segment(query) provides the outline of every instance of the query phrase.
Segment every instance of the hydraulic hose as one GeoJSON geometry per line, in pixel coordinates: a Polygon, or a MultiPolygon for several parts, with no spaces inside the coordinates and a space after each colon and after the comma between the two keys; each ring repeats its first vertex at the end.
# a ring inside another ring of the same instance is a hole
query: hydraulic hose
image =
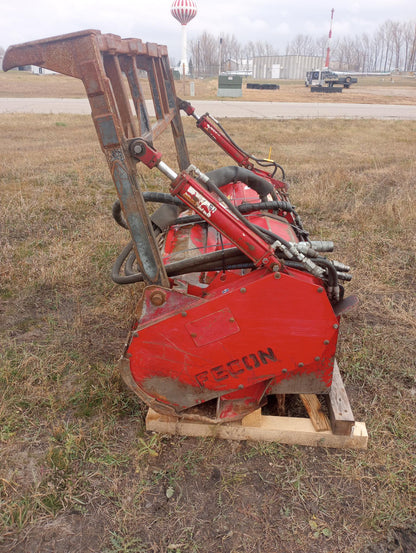
{"type": "MultiPolygon", "coordinates": [[[[146,202],[160,203],[164,204],[153,213],[150,218],[153,224],[154,229],[162,232],[166,229],[169,228],[178,217],[181,211],[185,210],[186,208],[185,204],[178,198],[167,193],[153,192],[144,192],[143,197],[146,202]]],[[[121,205],[119,200],[117,198],[112,207],[112,215],[116,222],[123,228],[128,229],[128,226],[122,215],[121,205]]]]}
{"type": "MultiPolygon", "coordinates": [[[[250,204],[241,204],[238,206],[236,206],[240,213],[245,214],[251,213],[255,211],[265,211],[276,210],[288,212],[293,212],[294,210],[293,206],[288,202],[282,201],[272,202],[262,202],[250,204]]],[[[182,224],[190,224],[201,223],[205,221],[198,215],[191,215],[178,218],[172,223],[173,225],[182,224]]]]}
{"type": "MultiPolygon", "coordinates": [[[[179,213],[171,209],[158,208],[151,217],[152,222],[162,230],[174,224],[183,223],[193,223],[201,220],[196,214],[183,219],[177,219],[177,215],[185,208],[184,203],[178,198],[167,193],[153,192],[144,192],[143,197],[146,202],[161,203],[179,208],[179,213]]],[[[226,170],[232,169],[236,169],[238,174],[237,180],[245,183],[258,193],[261,198],[268,194],[268,184],[274,190],[273,186],[262,178],[255,175],[249,171],[239,167],[227,167],[226,170]],[[243,172],[250,173],[250,175],[242,175],[243,172]]],[[[276,200],[274,201],[264,201],[253,204],[242,204],[236,208],[242,213],[250,213],[257,210],[277,210],[294,213],[294,208],[289,202],[276,200]]],[[[228,179],[235,171],[228,171],[224,172],[220,169],[206,174],[208,176],[214,173],[214,178],[213,182],[219,187],[229,183],[232,179],[225,182],[225,175],[228,179]]],[[[112,207],[112,215],[116,222],[123,228],[128,229],[128,226],[123,217],[120,202],[117,198],[112,207]]]]}
{"type": "MultiPolygon", "coordinates": [[[[210,192],[214,192],[224,203],[232,213],[250,229],[269,244],[275,243],[277,248],[286,259],[295,259],[303,263],[304,269],[319,277],[323,276],[322,271],[315,264],[308,260],[287,241],[264,228],[251,223],[239,210],[249,212],[261,208],[266,209],[278,209],[294,213],[294,209],[289,202],[275,200],[271,202],[265,201],[269,194],[277,198],[274,188],[271,183],[248,170],[241,167],[229,166],[212,171],[205,175],[201,174],[203,183],[210,192]],[[219,188],[234,181],[243,182],[256,191],[262,201],[258,204],[246,204],[237,208],[219,188]]],[[[182,218],[178,220],[178,214],[186,208],[181,200],[169,194],[154,192],[143,192],[144,201],[164,203],[161,207],[152,214],[151,219],[155,232],[159,233],[165,230],[175,223],[199,222],[201,218],[182,218]]],[[[125,247],[114,264],[112,275],[114,281],[121,284],[143,281],[143,276],[134,270],[135,255],[131,244],[125,247]],[[121,266],[125,263],[125,276],[120,275],[121,266]]],[[[182,274],[188,271],[204,270],[210,260],[206,256],[211,254],[185,260],[186,266],[179,265],[185,262],[177,262],[166,266],[168,276],[174,276],[170,271],[175,271],[175,275],[182,274]],[[197,268],[200,261],[202,268],[197,268]]],[[[124,228],[128,228],[122,216],[120,203],[118,199],[113,206],[113,218],[124,228]]],[[[227,257],[221,249],[220,254],[223,265],[230,254],[230,249],[227,249],[227,257]]],[[[244,256],[246,262],[250,260],[244,256]]]]}
{"type": "MultiPolygon", "coordinates": [[[[223,250],[219,250],[179,261],[170,263],[165,266],[167,274],[170,277],[193,272],[200,272],[245,269],[250,269],[254,268],[254,264],[237,248],[234,247],[223,250]]],[[[133,244],[131,241],[123,250],[117,259],[113,267],[111,276],[114,282],[121,284],[129,284],[144,281],[142,273],[135,271],[133,265],[136,260],[133,248],[133,244]],[[121,268],[125,262],[125,275],[120,274],[121,268]]],[[[342,299],[343,291],[343,287],[339,285],[339,277],[343,280],[350,280],[350,275],[343,273],[338,273],[332,262],[325,258],[315,258],[315,263],[326,269],[326,276],[328,292],[330,299],[336,302],[342,299]]],[[[304,271],[311,272],[304,262],[285,258],[284,262],[286,266],[298,269],[304,271]]]]}
{"type": "Polygon", "coordinates": [[[112,215],[117,224],[123,228],[128,229],[128,226],[124,219],[122,215],[121,205],[119,200],[117,199],[114,203],[112,207],[112,215]]]}
{"type": "MultiPolygon", "coordinates": [[[[191,272],[198,272],[206,270],[216,270],[211,267],[219,267],[219,271],[223,268],[228,269],[228,264],[234,265],[243,263],[249,267],[252,266],[251,261],[237,248],[227,248],[229,249],[215,251],[198,256],[167,264],[165,268],[168,276],[174,276],[191,272]]],[[[142,273],[138,272],[124,275],[120,275],[121,268],[131,253],[133,248],[133,243],[129,242],[121,252],[113,266],[111,276],[114,282],[121,284],[128,284],[138,282],[142,282],[144,279],[142,273]]]]}
{"type": "Polygon", "coordinates": [[[315,263],[322,267],[324,267],[327,269],[328,281],[328,294],[330,298],[336,301],[340,301],[340,287],[338,281],[338,274],[335,267],[331,261],[327,259],[322,257],[314,258],[315,263]]]}
{"type": "Polygon", "coordinates": [[[228,208],[238,219],[263,240],[267,241],[265,234],[257,226],[252,224],[248,219],[244,217],[236,207],[218,187],[215,183],[208,178],[204,183],[210,192],[215,192],[228,208]]]}
{"type": "Polygon", "coordinates": [[[251,188],[256,191],[262,201],[267,201],[267,195],[271,195],[274,201],[278,201],[276,192],[272,184],[263,178],[257,175],[251,171],[245,168],[237,166],[226,166],[206,173],[212,183],[216,185],[219,188],[229,183],[238,181],[242,182],[251,188]]]}
{"type": "Polygon", "coordinates": [[[259,159],[248,153],[244,151],[241,147],[237,145],[221,124],[218,121],[208,114],[207,115],[221,130],[233,146],[237,148],[242,154],[251,159],[263,167],[274,167],[274,170],[271,176],[274,177],[277,169],[281,170],[283,182],[285,179],[285,172],[282,166],[275,162],[271,160],[259,159]]]}

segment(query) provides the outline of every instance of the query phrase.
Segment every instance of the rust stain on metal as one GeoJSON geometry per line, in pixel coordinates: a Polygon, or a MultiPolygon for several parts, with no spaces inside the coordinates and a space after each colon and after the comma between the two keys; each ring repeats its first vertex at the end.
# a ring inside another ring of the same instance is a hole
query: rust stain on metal
{"type": "Polygon", "coordinates": [[[125,39],[113,34],[102,34],[97,30],[90,29],[13,46],[8,49],[4,58],[4,70],[23,65],[35,65],[83,80],[90,104],[93,119],[102,150],[105,154],[132,238],[139,266],[146,282],[168,287],[169,283],[137,179],[136,164],[127,147],[128,141],[142,133],[151,141],[171,125],[180,170],[186,168],[190,162],[181,120],[175,96],[173,79],[169,66],[168,54],[166,46],[150,43],[144,43],[138,39],[125,39]],[[151,127],[144,97],[140,87],[139,70],[147,71],[157,122],[151,127]],[[135,115],[131,108],[130,99],[134,102],[135,115]]]}

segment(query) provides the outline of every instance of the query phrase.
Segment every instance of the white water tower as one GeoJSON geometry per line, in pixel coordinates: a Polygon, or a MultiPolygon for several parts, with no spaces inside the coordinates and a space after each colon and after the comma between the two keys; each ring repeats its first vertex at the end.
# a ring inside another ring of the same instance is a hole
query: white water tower
{"type": "Polygon", "coordinates": [[[187,55],[187,47],[186,26],[197,14],[196,0],[174,0],[171,7],[171,13],[176,20],[178,20],[182,28],[182,51],[180,65],[180,70],[181,74],[189,74],[189,67],[187,55]]]}

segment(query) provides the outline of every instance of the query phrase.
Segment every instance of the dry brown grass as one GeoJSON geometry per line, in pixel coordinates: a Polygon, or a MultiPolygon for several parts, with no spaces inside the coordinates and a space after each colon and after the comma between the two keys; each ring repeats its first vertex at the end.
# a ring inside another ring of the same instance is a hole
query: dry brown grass
{"type": "MultiPolygon", "coordinates": [[[[350,89],[344,89],[341,94],[321,94],[313,93],[300,81],[279,81],[280,90],[275,91],[246,89],[247,79],[244,78],[241,101],[289,102],[302,102],[392,104],[414,105],[416,98],[416,77],[398,76],[392,77],[360,77],[357,85],[353,85],[350,89]]],[[[0,72],[0,97],[30,97],[85,98],[85,93],[82,83],[77,79],[61,75],[40,75],[14,71],[4,73],[0,72]]],[[[194,79],[195,93],[195,99],[208,100],[217,100],[217,87],[218,79],[213,79],[194,79]]],[[[189,98],[190,92],[190,79],[176,82],[177,93],[179,97],[189,98]]],[[[150,98],[147,80],[143,80],[144,93],[150,98]]]]}
{"type": "MultiPolygon", "coordinates": [[[[368,451],[353,452],[263,444],[237,443],[147,435],[144,431],[144,406],[122,386],[115,367],[140,289],[115,286],[108,277],[112,261],[128,236],[111,221],[110,208],[116,195],[89,116],[1,115],[1,178],[0,295],[0,552],[89,552],[106,553],[171,552],[277,553],[340,553],[414,551],[416,515],[415,417],[416,302],[415,298],[416,246],[416,207],[415,122],[362,121],[227,121],[227,128],[244,148],[263,156],[271,143],[275,159],[286,168],[293,200],[313,238],[334,239],[337,257],[353,267],[354,279],[347,290],[360,296],[361,308],[344,319],[338,358],[356,417],[366,422],[371,437],[368,451]]],[[[205,171],[230,162],[187,118],[185,122],[193,162],[205,171]]],[[[143,170],[143,186],[162,189],[167,183],[156,173],[143,170]]],[[[167,163],[175,164],[169,140],[165,138],[158,144],[167,163]]]]}

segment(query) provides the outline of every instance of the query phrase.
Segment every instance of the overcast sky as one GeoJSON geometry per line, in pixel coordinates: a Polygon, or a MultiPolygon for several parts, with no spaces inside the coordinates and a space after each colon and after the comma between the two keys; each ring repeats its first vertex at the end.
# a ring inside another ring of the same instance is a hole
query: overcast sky
{"type": "MultiPolygon", "coordinates": [[[[286,44],[298,34],[305,34],[317,37],[328,36],[331,7],[335,9],[333,31],[333,40],[348,35],[352,36],[366,32],[372,34],[380,24],[389,19],[402,22],[411,20],[416,21],[416,0],[352,0],[341,2],[337,0],[285,0],[196,0],[198,8],[197,16],[188,24],[188,40],[196,37],[205,30],[217,36],[223,34],[234,34],[242,45],[250,41],[268,41],[284,55],[286,44]]],[[[178,61],[181,53],[180,25],[170,14],[171,0],[69,0],[65,1],[41,0],[0,0],[0,46],[5,48],[9,45],[91,28],[107,33],[118,34],[124,38],[131,37],[167,45],[171,57],[178,61]]]]}

